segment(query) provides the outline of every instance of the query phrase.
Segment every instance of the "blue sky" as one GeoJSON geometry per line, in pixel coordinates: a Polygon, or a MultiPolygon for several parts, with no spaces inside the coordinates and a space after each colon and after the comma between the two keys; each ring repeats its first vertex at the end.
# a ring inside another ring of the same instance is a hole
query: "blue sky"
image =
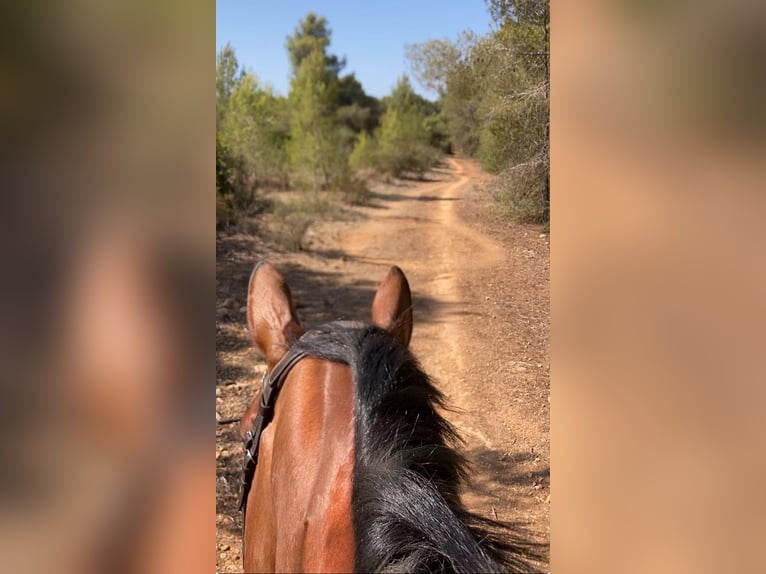
{"type": "MultiPolygon", "coordinates": [[[[230,42],[234,48],[240,65],[252,70],[260,80],[271,84],[283,95],[287,95],[289,83],[289,61],[285,47],[285,37],[292,34],[299,20],[311,11],[327,18],[332,32],[331,52],[347,59],[347,65],[342,73],[354,72],[368,94],[378,97],[388,94],[401,74],[409,71],[404,50],[405,43],[417,43],[436,38],[455,38],[466,29],[484,35],[490,28],[491,20],[483,0],[391,0],[380,2],[364,0],[218,0],[216,7],[216,50],[230,42]]],[[[412,79],[417,91],[433,100],[436,96],[421,87],[412,79]]]]}

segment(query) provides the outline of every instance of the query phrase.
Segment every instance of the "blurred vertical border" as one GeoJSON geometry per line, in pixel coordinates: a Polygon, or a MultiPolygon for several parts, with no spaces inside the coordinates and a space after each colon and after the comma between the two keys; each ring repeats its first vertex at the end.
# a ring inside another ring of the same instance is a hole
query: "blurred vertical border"
{"type": "Polygon", "coordinates": [[[766,5],[762,2],[587,0],[552,2],[551,150],[552,342],[552,572],[701,573],[766,571],[766,513],[764,453],[766,294],[766,148],[766,5]]]}
{"type": "Polygon", "coordinates": [[[51,1],[6,2],[0,11],[0,121],[2,125],[2,171],[0,304],[3,376],[0,394],[0,554],[6,571],[101,572],[214,572],[215,495],[213,394],[214,382],[214,167],[215,99],[213,82],[215,3],[168,0],[102,2],[97,0],[51,1]]]}

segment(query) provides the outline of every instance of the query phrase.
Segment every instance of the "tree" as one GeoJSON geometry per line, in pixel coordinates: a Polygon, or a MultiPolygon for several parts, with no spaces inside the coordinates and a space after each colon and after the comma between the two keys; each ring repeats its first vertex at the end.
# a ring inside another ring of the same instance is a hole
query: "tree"
{"type": "Polygon", "coordinates": [[[243,185],[253,189],[260,184],[283,184],[285,180],[284,166],[285,160],[285,146],[288,135],[288,130],[285,101],[274,94],[272,88],[260,86],[254,74],[245,73],[232,91],[229,100],[226,115],[222,124],[222,136],[237,156],[241,158],[241,164],[246,172],[241,179],[243,185]]]}
{"type": "Polygon", "coordinates": [[[354,73],[342,76],[339,81],[338,104],[338,113],[343,124],[356,134],[364,130],[371,134],[379,122],[384,109],[382,103],[376,98],[366,93],[354,73]]]}
{"type": "Polygon", "coordinates": [[[325,17],[318,17],[315,13],[310,12],[296,27],[292,36],[287,36],[286,45],[290,59],[293,77],[298,75],[302,62],[317,49],[321,51],[327,72],[337,77],[346,64],[345,58],[339,60],[338,56],[327,54],[327,49],[330,45],[332,32],[325,17]]]}
{"type": "Polygon", "coordinates": [[[241,72],[233,48],[229,42],[217,53],[216,62],[216,111],[217,125],[219,125],[223,119],[229,98],[236,84],[241,77],[241,72]]]}
{"type": "Polygon", "coordinates": [[[379,124],[383,109],[382,103],[376,98],[366,94],[362,86],[353,73],[342,76],[339,80],[337,115],[341,125],[340,135],[342,144],[348,153],[352,151],[361,133],[365,132],[371,135],[379,124]]]}
{"type": "Polygon", "coordinates": [[[367,94],[359,81],[353,72],[344,76],[339,79],[338,106],[358,105],[361,107],[373,107],[378,103],[377,99],[367,94]]]}
{"type": "Polygon", "coordinates": [[[477,153],[479,146],[479,123],[478,112],[484,88],[480,70],[471,60],[473,51],[479,40],[474,34],[467,32],[454,41],[444,39],[432,40],[419,44],[414,44],[406,46],[406,54],[414,74],[419,83],[427,88],[439,92],[440,98],[441,122],[447,129],[451,143],[444,143],[443,147],[453,147],[466,154],[473,155],[477,153]]]}
{"type": "Polygon", "coordinates": [[[548,220],[550,200],[549,157],[550,124],[549,117],[550,88],[549,73],[550,49],[550,19],[549,0],[486,0],[492,17],[500,27],[495,37],[507,55],[505,70],[513,70],[514,82],[489,110],[497,117],[505,119],[504,128],[499,122],[493,129],[493,136],[499,136],[504,145],[501,149],[501,156],[507,156],[506,166],[503,172],[507,189],[506,197],[513,203],[513,198],[518,197],[534,208],[521,210],[531,214],[520,219],[548,220]]]}
{"type": "Polygon", "coordinates": [[[492,18],[498,24],[503,24],[509,21],[527,23],[538,26],[544,27],[548,27],[550,19],[549,6],[549,0],[485,0],[492,18]]]}
{"type": "Polygon", "coordinates": [[[261,85],[254,74],[240,68],[233,48],[228,44],[217,53],[216,80],[216,99],[217,117],[216,130],[217,192],[219,211],[227,215],[219,220],[219,224],[224,224],[240,214],[249,212],[254,205],[256,190],[263,185],[286,186],[285,155],[285,146],[288,134],[286,99],[275,95],[270,87],[261,85]]]}
{"type": "Polygon", "coordinates": [[[405,46],[405,54],[415,77],[422,86],[429,90],[439,93],[442,98],[447,90],[447,81],[450,73],[457,65],[461,58],[460,49],[456,43],[446,39],[437,39],[418,44],[409,44],[405,46]]]}
{"type": "Polygon", "coordinates": [[[327,68],[323,50],[318,45],[314,50],[302,59],[297,75],[293,78],[289,95],[290,123],[290,139],[287,146],[289,164],[293,174],[294,183],[300,186],[307,186],[315,190],[327,185],[347,168],[347,160],[340,147],[336,107],[338,88],[338,79],[327,68]]]}
{"type": "Polygon", "coordinates": [[[497,28],[481,39],[465,35],[456,41],[434,40],[408,47],[408,56],[413,70],[421,83],[439,92],[442,114],[452,142],[459,151],[477,156],[487,170],[499,174],[497,195],[515,218],[525,221],[540,221],[548,219],[549,202],[549,0],[485,0],[497,28]]]}

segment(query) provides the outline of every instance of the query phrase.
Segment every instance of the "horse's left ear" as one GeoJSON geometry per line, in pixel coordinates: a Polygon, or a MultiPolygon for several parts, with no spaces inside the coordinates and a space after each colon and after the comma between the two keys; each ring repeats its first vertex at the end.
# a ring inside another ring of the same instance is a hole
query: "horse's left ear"
{"type": "Polygon", "coordinates": [[[296,340],[304,333],[298,321],[289,288],[281,274],[266,260],[257,264],[251,275],[248,292],[247,317],[252,340],[256,347],[265,355],[269,369],[273,368],[296,340]]]}
{"type": "Polygon", "coordinates": [[[405,346],[409,344],[413,327],[412,301],[408,282],[402,270],[396,266],[392,266],[378,288],[372,306],[372,323],[377,326],[389,332],[405,346]]]}

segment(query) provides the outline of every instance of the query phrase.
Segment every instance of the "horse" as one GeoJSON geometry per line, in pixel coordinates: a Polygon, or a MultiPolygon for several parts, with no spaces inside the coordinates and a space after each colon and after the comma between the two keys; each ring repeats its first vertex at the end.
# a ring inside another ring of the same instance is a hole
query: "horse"
{"type": "Polygon", "coordinates": [[[305,331],[298,320],[290,290],[281,274],[268,262],[260,262],[253,270],[248,288],[247,319],[253,344],[266,357],[267,371],[262,387],[240,421],[240,432],[246,444],[243,474],[243,559],[245,572],[530,572],[534,548],[508,526],[470,513],[460,501],[459,490],[467,475],[467,461],[457,448],[460,440],[454,428],[440,413],[446,401],[408,348],[413,328],[412,300],[408,281],[399,267],[392,266],[374,294],[370,323],[336,321],[305,331]]]}

